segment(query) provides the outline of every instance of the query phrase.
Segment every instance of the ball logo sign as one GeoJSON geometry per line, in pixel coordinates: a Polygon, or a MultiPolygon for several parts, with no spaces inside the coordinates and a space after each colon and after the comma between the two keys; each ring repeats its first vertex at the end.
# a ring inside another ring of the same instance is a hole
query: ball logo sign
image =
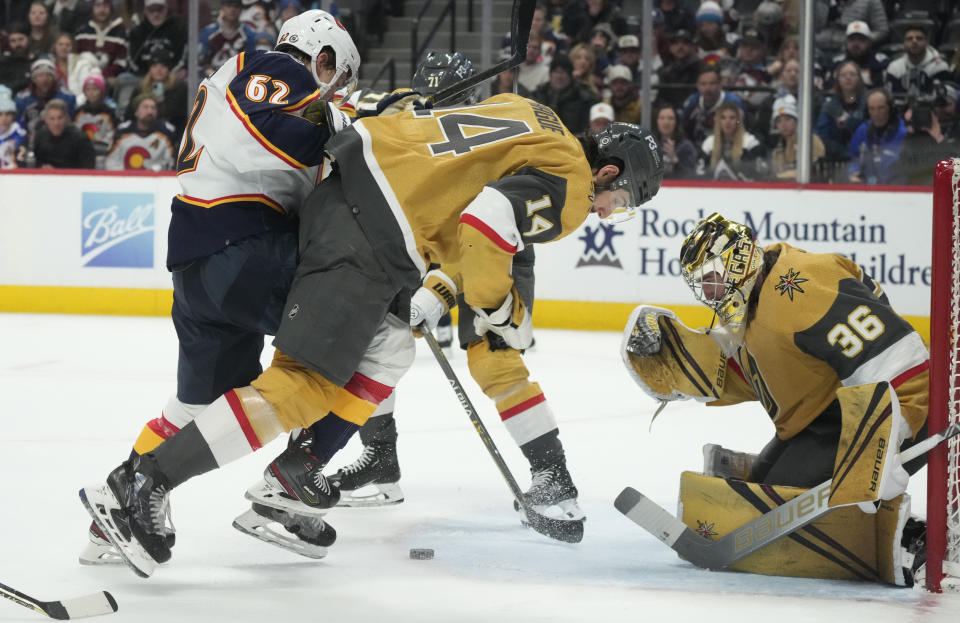
{"type": "Polygon", "coordinates": [[[117,267],[152,268],[154,255],[154,195],[149,193],[86,193],[82,194],[81,262],[83,266],[96,267],[117,267]]]}

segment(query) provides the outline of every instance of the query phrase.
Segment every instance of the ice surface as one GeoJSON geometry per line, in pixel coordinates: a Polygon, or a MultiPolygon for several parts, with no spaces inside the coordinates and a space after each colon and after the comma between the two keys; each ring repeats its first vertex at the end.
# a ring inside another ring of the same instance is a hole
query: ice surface
{"type": "MultiPolygon", "coordinates": [[[[558,544],[520,526],[504,483],[425,346],[399,389],[397,417],[405,503],[381,509],[334,509],[327,517],[340,534],[327,559],[313,562],[244,536],[229,525],[246,507],[242,494],[282,446],[280,439],[257,454],[185,484],[171,496],[178,537],[172,561],[144,581],[125,568],[82,567],[76,563],[89,520],[76,495],[80,486],[100,480],[125,457],[145,421],[158,415],[175,383],[176,339],[169,319],[0,314],[0,580],[40,599],[60,599],[106,588],[118,599],[120,609],[111,622],[398,621],[762,621],[814,623],[818,620],[887,622],[960,620],[960,596],[858,583],[779,578],[697,570],[618,513],[611,503],[623,486],[632,485],[669,509],[675,509],[680,471],[702,467],[701,445],[708,442],[756,452],[774,432],[759,405],[710,410],[692,403],[670,404],[648,431],[655,404],[635,387],[620,364],[618,334],[537,330],[537,346],[526,358],[534,379],[541,383],[557,416],[570,467],[588,517],[585,540],[579,545],[558,544]],[[409,560],[412,547],[434,548],[435,560],[409,560]]],[[[494,407],[470,381],[464,354],[458,352],[452,362],[522,487],[527,486],[526,462],[499,422],[494,407]]],[[[36,621],[38,616],[7,602],[0,603],[0,621],[36,621]]],[[[923,473],[911,482],[915,510],[924,508],[923,473]]],[[[356,439],[333,462],[334,467],[352,461],[360,451],[356,439]]]]}

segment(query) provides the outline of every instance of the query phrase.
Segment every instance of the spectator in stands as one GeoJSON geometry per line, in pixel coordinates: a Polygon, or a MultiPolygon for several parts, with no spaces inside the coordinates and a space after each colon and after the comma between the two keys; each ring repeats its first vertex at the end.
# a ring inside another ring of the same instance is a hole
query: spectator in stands
{"type": "Polygon", "coordinates": [[[954,82],[950,82],[943,85],[942,102],[939,97],[935,102],[934,114],[938,117],[938,120],[943,133],[946,137],[960,140],[960,116],[957,109],[958,97],[960,94],[960,85],[954,82]]]}
{"type": "MultiPolygon", "coordinates": [[[[861,69],[863,83],[868,88],[882,86],[884,72],[889,62],[888,57],[884,54],[873,51],[872,34],[867,24],[862,21],[853,21],[846,27],[845,52],[833,58],[833,68],[846,61],[855,61],[861,69]]],[[[832,88],[831,74],[827,74],[823,87],[832,88]]]]}
{"type": "MultiPolygon", "coordinates": [[[[173,51],[161,46],[155,46],[149,61],[149,70],[139,84],[138,96],[150,96],[159,110],[159,116],[175,128],[172,132],[173,142],[178,143],[186,123],[188,98],[187,85],[172,70],[175,61],[173,51]]],[[[134,97],[125,117],[131,118],[135,113],[139,100],[134,97]]]]}
{"type": "Polygon", "coordinates": [[[535,91],[532,95],[533,99],[553,109],[567,128],[574,133],[584,132],[588,128],[590,107],[597,101],[596,96],[586,87],[574,80],[572,63],[566,56],[558,55],[553,59],[550,68],[550,80],[535,91]]]}
{"type": "Polygon", "coordinates": [[[240,21],[240,15],[242,8],[241,0],[221,0],[219,14],[217,21],[205,27],[200,34],[200,55],[199,62],[201,69],[206,76],[211,75],[229,59],[241,52],[254,52],[255,46],[256,33],[246,24],[240,21]]]}
{"type": "Polygon", "coordinates": [[[690,32],[681,30],[673,33],[670,43],[670,49],[673,60],[658,71],[659,84],[684,85],[690,85],[686,88],[679,88],[661,89],[658,95],[660,99],[676,108],[681,106],[694,91],[700,68],[700,63],[697,48],[690,32]]]}
{"type": "MultiPolygon", "coordinates": [[[[549,63],[553,56],[558,53],[568,53],[570,48],[570,43],[568,38],[561,33],[556,31],[550,21],[549,8],[543,2],[538,2],[535,8],[533,18],[531,29],[531,34],[535,33],[539,34],[545,47],[550,46],[552,50],[551,54],[546,54],[544,50],[541,50],[541,55],[547,57],[547,63],[549,63]]],[[[509,46],[509,35],[507,40],[503,46],[509,46]]]]}
{"type": "MultiPolygon", "coordinates": [[[[797,174],[797,138],[798,112],[796,99],[791,95],[787,95],[774,102],[774,120],[777,131],[777,141],[771,153],[771,168],[774,179],[780,181],[789,181],[796,180],[797,174]]],[[[812,160],[814,164],[825,156],[825,146],[818,136],[813,134],[811,144],[812,160]]]]}
{"type": "Polygon", "coordinates": [[[70,87],[70,73],[77,59],[73,52],[74,48],[74,44],[72,36],[66,32],[62,32],[58,34],[52,47],[52,59],[55,63],[57,76],[57,82],[59,87],[68,92],[76,94],[70,87]]]}
{"type": "Polygon", "coordinates": [[[74,124],[91,140],[98,163],[102,165],[102,160],[113,145],[117,126],[116,105],[107,95],[105,80],[101,75],[94,74],[87,77],[84,82],[83,91],[86,101],[78,110],[74,119],[74,124]]]}
{"type": "Polygon", "coordinates": [[[903,40],[904,54],[890,62],[886,70],[886,88],[899,103],[909,97],[933,96],[935,91],[934,81],[947,82],[952,78],[947,63],[934,48],[928,45],[927,34],[924,28],[917,26],[907,27],[903,40]]]}
{"type": "MultiPolygon", "coordinates": [[[[758,107],[756,115],[751,125],[754,132],[761,140],[770,140],[769,145],[776,140],[776,132],[773,114],[775,100],[787,95],[791,95],[799,101],[799,89],[800,69],[799,60],[790,60],[785,64],[778,82],[774,83],[776,90],[773,94],[768,95],[758,107]]],[[[812,110],[808,111],[811,120],[815,120],[819,112],[822,96],[817,90],[812,93],[812,110]]]]}
{"type": "Polygon", "coordinates": [[[706,65],[701,68],[696,81],[696,92],[689,97],[683,106],[684,132],[695,144],[701,144],[712,134],[714,129],[713,125],[719,105],[729,101],[743,110],[743,104],[739,97],[722,89],[720,85],[720,75],[717,68],[706,65]]]}
{"type": "Polygon", "coordinates": [[[641,124],[641,104],[639,90],[633,81],[630,69],[623,65],[612,65],[607,69],[606,78],[609,94],[607,101],[613,108],[615,112],[615,121],[636,124],[641,124]]]}
{"type": "Polygon", "coordinates": [[[516,83],[516,93],[524,97],[532,97],[532,94],[524,87],[516,82],[516,75],[515,70],[509,70],[499,73],[491,85],[491,95],[495,95],[503,93],[514,93],[514,88],[516,83]]]}
{"type": "Polygon", "coordinates": [[[173,170],[176,151],[174,147],[173,126],[159,117],[157,101],[153,96],[141,94],[134,98],[134,118],[121,124],[116,131],[117,137],[111,150],[108,154],[105,162],[107,170],[149,170],[154,171],[173,170]]]}
{"type": "Polygon", "coordinates": [[[88,137],[71,123],[69,111],[66,103],[59,99],[52,99],[43,107],[42,116],[43,122],[37,131],[33,144],[36,167],[47,169],[57,168],[76,169],[93,169],[95,165],[95,153],[88,137]]]}
{"type": "Polygon", "coordinates": [[[615,115],[613,108],[608,103],[600,102],[595,104],[590,108],[589,119],[589,132],[594,135],[607,127],[613,122],[615,115]]]}
{"type": "Polygon", "coordinates": [[[29,86],[16,100],[20,125],[26,128],[31,141],[36,134],[42,113],[48,103],[53,100],[63,101],[67,109],[68,122],[75,109],[76,96],[59,89],[57,82],[55,64],[49,58],[38,58],[31,66],[31,81],[29,86]]]}
{"type": "Polygon", "coordinates": [[[572,64],[574,80],[595,95],[599,94],[599,89],[603,84],[603,80],[600,75],[596,73],[596,58],[594,50],[590,45],[581,43],[575,45],[571,51],[569,58],[572,64]]]}
{"type": "Polygon", "coordinates": [[[821,138],[826,150],[826,159],[830,161],[846,161],[850,159],[849,147],[853,134],[867,118],[865,88],[859,66],[853,61],[844,61],[838,65],[834,73],[832,93],[825,100],[816,122],[815,134],[821,138]]]}
{"type": "Polygon", "coordinates": [[[676,110],[668,105],[662,105],[654,111],[655,124],[652,133],[660,146],[663,153],[664,179],[689,179],[695,177],[697,162],[697,148],[683,134],[676,110]]]}
{"type": "Polygon", "coordinates": [[[628,67],[631,71],[633,82],[637,84],[641,84],[642,73],[645,67],[651,67],[651,84],[656,85],[659,80],[657,72],[664,66],[655,46],[653,48],[654,57],[649,65],[645,62],[641,62],[641,51],[639,38],[635,35],[629,34],[619,37],[617,44],[617,63],[628,67]]]}
{"type": "Polygon", "coordinates": [[[144,0],[144,19],[129,34],[130,70],[140,78],[146,74],[150,64],[149,60],[152,56],[154,47],[165,47],[174,53],[174,68],[180,68],[186,43],[186,30],[183,22],[179,17],[168,14],[166,0],[144,0]]]}
{"type": "Polygon", "coordinates": [[[888,38],[890,31],[887,15],[883,0],[832,0],[830,12],[828,16],[828,23],[838,22],[845,28],[855,21],[861,21],[867,24],[872,34],[874,44],[884,43],[888,38]]]}
{"type": "MultiPolygon", "coordinates": [[[[737,51],[737,74],[734,81],[735,87],[764,87],[770,85],[771,79],[767,71],[765,45],[757,30],[752,29],[745,32],[738,44],[737,51]]],[[[742,97],[747,105],[754,108],[761,104],[767,96],[763,91],[743,91],[742,97]]]]}
{"type": "Polygon", "coordinates": [[[785,63],[789,60],[795,60],[799,61],[799,39],[795,36],[787,36],[780,45],[776,59],[767,66],[767,71],[771,81],[778,79],[785,63]]]}
{"type": "Polygon", "coordinates": [[[936,163],[944,159],[958,157],[960,149],[957,139],[947,136],[943,130],[938,115],[929,111],[921,118],[912,110],[908,110],[904,118],[907,129],[897,166],[903,173],[907,184],[932,186],[936,163]]]}
{"type": "Polygon", "coordinates": [[[613,63],[614,57],[614,48],[617,39],[608,23],[600,23],[595,26],[591,32],[590,37],[589,44],[592,48],[596,59],[595,74],[601,76],[605,74],[607,68],[613,63]]]}
{"type": "Polygon", "coordinates": [[[0,86],[0,169],[14,169],[19,167],[25,158],[25,149],[26,131],[16,120],[16,106],[9,88],[0,86]]]}
{"type": "Polygon", "coordinates": [[[743,123],[743,112],[740,106],[731,100],[720,103],[716,108],[713,132],[704,140],[701,147],[702,157],[698,167],[698,174],[714,180],[752,181],[766,179],[769,169],[769,165],[766,159],[766,146],[745,129],[743,123]]]}
{"type": "Polygon", "coordinates": [[[279,3],[277,11],[278,15],[274,22],[274,30],[279,31],[285,21],[303,12],[303,8],[299,0],[283,0],[279,3]]]}
{"type": "Polygon", "coordinates": [[[562,31],[574,43],[587,43],[595,26],[600,23],[608,23],[615,34],[625,34],[625,20],[620,14],[619,7],[610,0],[571,0],[565,9],[562,21],[562,31]]]}
{"type": "Polygon", "coordinates": [[[724,18],[720,5],[712,0],[705,0],[700,6],[696,14],[696,42],[700,50],[700,59],[707,64],[717,64],[723,59],[731,57],[730,50],[731,46],[723,26],[724,18]]]}
{"type": "Polygon", "coordinates": [[[851,162],[848,169],[850,181],[855,183],[878,184],[904,184],[907,178],[897,164],[906,134],[905,124],[895,113],[891,94],[882,88],[877,88],[868,92],[867,99],[868,120],[861,124],[854,134],[850,144],[850,152],[851,162]]]}
{"type": "Polygon", "coordinates": [[[242,9],[239,16],[239,20],[255,33],[270,32],[276,37],[279,31],[273,31],[273,26],[269,16],[273,4],[272,0],[242,0],[242,9]]]}
{"type": "Polygon", "coordinates": [[[539,33],[531,31],[527,45],[525,58],[518,68],[517,82],[530,93],[549,80],[549,64],[544,62],[541,56],[541,47],[542,39],[539,33]]]}
{"type": "Polygon", "coordinates": [[[90,19],[91,13],[91,6],[84,0],[53,0],[52,4],[50,7],[52,14],[52,21],[60,32],[64,32],[73,35],[90,19]]]}
{"type": "Polygon", "coordinates": [[[125,28],[122,18],[114,16],[112,0],[93,0],[90,20],[78,30],[75,40],[75,48],[78,53],[89,52],[95,56],[102,74],[108,83],[112,84],[113,80],[127,68],[128,47],[125,28]]]}
{"type": "Polygon", "coordinates": [[[30,28],[30,41],[29,46],[30,50],[33,54],[38,56],[48,54],[51,52],[52,47],[56,33],[56,27],[52,22],[48,8],[41,1],[37,0],[30,5],[28,17],[28,21],[30,28]]]}
{"type": "MultiPolygon", "coordinates": [[[[753,27],[757,30],[769,50],[779,49],[787,35],[797,33],[784,18],[784,11],[780,4],[771,0],[763,0],[755,9],[753,15],[753,27]]],[[[799,8],[796,12],[799,14],[799,8]]]]}
{"type": "Polygon", "coordinates": [[[0,55],[0,84],[10,89],[15,95],[27,87],[30,82],[30,67],[35,59],[29,48],[29,28],[23,23],[14,23],[7,29],[8,35],[7,43],[8,51],[0,55]]]}
{"type": "Polygon", "coordinates": [[[695,13],[690,8],[688,3],[681,0],[655,0],[654,6],[660,9],[663,15],[665,24],[665,28],[668,33],[674,33],[681,30],[692,32],[696,29],[695,13]]]}

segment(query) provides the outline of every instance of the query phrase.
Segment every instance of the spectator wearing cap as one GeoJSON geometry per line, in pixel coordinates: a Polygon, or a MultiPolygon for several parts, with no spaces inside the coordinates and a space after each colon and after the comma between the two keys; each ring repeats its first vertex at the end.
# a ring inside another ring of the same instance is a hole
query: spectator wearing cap
{"type": "Polygon", "coordinates": [[[693,32],[696,28],[695,12],[690,9],[689,4],[681,0],[655,0],[654,7],[659,9],[663,14],[665,30],[669,33],[673,33],[682,30],[689,32],[693,32]]]}
{"type": "Polygon", "coordinates": [[[895,99],[912,94],[933,96],[935,91],[934,81],[946,82],[952,79],[947,62],[941,57],[938,51],[928,44],[926,29],[918,26],[907,27],[903,41],[904,53],[890,62],[886,69],[885,86],[895,99]]]}
{"type": "Polygon", "coordinates": [[[94,74],[87,77],[83,86],[84,103],[78,110],[74,118],[74,125],[78,128],[89,138],[99,161],[103,159],[113,144],[117,125],[116,106],[112,99],[107,96],[106,85],[102,75],[94,74]]]}
{"type": "Polygon", "coordinates": [[[721,88],[719,70],[715,67],[707,65],[701,68],[696,81],[696,91],[686,101],[683,106],[684,132],[695,144],[700,144],[713,133],[713,125],[717,110],[721,104],[728,102],[737,106],[743,111],[743,103],[739,97],[721,88]]]}
{"type": "Polygon", "coordinates": [[[49,10],[43,2],[36,0],[31,3],[28,15],[28,22],[30,30],[29,36],[30,40],[29,46],[32,53],[38,56],[50,53],[57,30],[56,26],[51,19],[49,10]]]}
{"type": "Polygon", "coordinates": [[[723,59],[731,57],[730,50],[732,46],[725,32],[723,23],[724,19],[723,12],[719,4],[711,0],[705,0],[700,6],[696,14],[696,41],[700,51],[700,59],[708,64],[717,64],[723,59]]]}
{"type": "Polygon", "coordinates": [[[641,105],[639,92],[637,86],[633,81],[632,74],[629,68],[623,65],[612,65],[607,69],[606,78],[609,94],[606,100],[613,108],[615,112],[615,121],[636,124],[641,123],[641,105]]]}
{"type": "Polygon", "coordinates": [[[549,63],[545,63],[541,55],[541,47],[542,39],[539,33],[531,31],[527,44],[525,60],[517,67],[516,81],[530,93],[549,80],[549,63]]]}
{"type": "Polygon", "coordinates": [[[590,35],[589,44],[593,49],[596,59],[595,73],[602,76],[613,61],[614,47],[617,40],[609,24],[603,23],[599,23],[593,29],[590,35]]]}
{"type": "Polygon", "coordinates": [[[849,146],[854,133],[867,118],[865,89],[860,68],[854,60],[842,61],[834,72],[832,93],[826,98],[818,116],[814,133],[821,138],[826,150],[826,160],[836,162],[846,162],[850,159],[849,146]]]}
{"type": "Polygon", "coordinates": [[[830,12],[827,17],[828,22],[837,22],[844,27],[855,21],[861,21],[866,23],[870,29],[874,43],[879,44],[884,43],[888,38],[890,31],[886,10],[883,0],[834,0],[831,4],[830,12]]]}
{"type": "Polygon", "coordinates": [[[676,108],[681,106],[692,93],[700,70],[700,64],[698,51],[692,35],[689,31],[681,30],[671,34],[670,49],[673,60],[658,71],[659,83],[675,85],[690,85],[687,87],[660,89],[658,98],[676,108]]]}
{"type": "Polygon", "coordinates": [[[140,94],[133,99],[133,117],[117,127],[115,143],[106,158],[105,165],[108,170],[149,170],[154,171],[173,170],[176,151],[172,125],[160,117],[156,98],[148,94],[140,94]]]}
{"type": "Polygon", "coordinates": [[[737,104],[731,101],[726,101],[717,106],[712,131],[701,144],[702,157],[698,167],[698,174],[714,180],[753,181],[766,179],[769,171],[765,145],[744,128],[743,111],[737,104]]]}
{"type": "MultiPolygon", "coordinates": [[[[149,69],[139,84],[139,89],[136,96],[148,96],[152,98],[159,109],[159,116],[173,125],[172,138],[177,144],[186,124],[187,112],[188,85],[172,71],[174,60],[173,52],[160,46],[153,48],[153,54],[149,60],[149,69]]],[[[132,118],[136,110],[137,97],[134,97],[127,110],[126,119],[132,118]]]]}
{"type": "Polygon", "coordinates": [[[73,35],[83,26],[87,23],[91,15],[91,7],[86,0],[53,0],[53,3],[48,3],[51,13],[52,20],[60,32],[65,32],[73,35]]]}
{"type": "Polygon", "coordinates": [[[574,80],[589,90],[595,95],[599,95],[599,90],[603,83],[603,79],[596,71],[597,61],[595,52],[592,46],[584,43],[575,44],[568,57],[572,64],[574,80]]]}
{"type": "MultiPolygon", "coordinates": [[[[734,85],[738,87],[761,87],[770,85],[771,78],[766,69],[766,47],[758,31],[752,29],[746,31],[738,43],[737,50],[737,74],[734,80],[734,85]]],[[[747,105],[755,109],[767,97],[763,91],[745,91],[744,99],[747,105]]]]}
{"type": "Polygon", "coordinates": [[[62,100],[67,108],[68,121],[71,118],[76,106],[76,100],[75,96],[58,87],[55,64],[48,58],[38,58],[31,66],[31,82],[27,89],[16,100],[20,124],[27,129],[28,135],[31,139],[35,136],[42,113],[47,103],[53,100],[62,100]]]}
{"type": "Polygon", "coordinates": [[[277,4],[277,17],[274,22],[274,28],[278,33],[284,22],[303,12],[303,7],[299,0],[283,0],[277,4]]]}
{"type": "MultiPolygon", "coordinates": [[[[782,43],[789,27],[784,18],[784,10],[780,3],[772,0],[763,0],[755,9],[752,16],[753,28],[757,30],[770,50],[778,49],[782,43]]],[[[799,4],[796,9],[790,12],[800,13],[799,4]]],[[[789,34],[796,34],[795,30],[789,34]]]]}
{"type": "Polygon", "coordinates": [[[144,0],[144,19],[129,33],[129,43],[130,55],[129,59],[130,69],[134,74],[140,77],[144,76],[149,68],[153,47],[164,47],[173,52],[174,57],[173,68],[179,68],[182,63],[186,42],[186,31],[183,21],[178,17],[170,14],[165,0],[144,0]]]}
{"type": "Polygon", "coordinates": [[[848,170],[850,181],[855,183],[878,184],[902,184],[906,182],[906,174],[896,165],[907,133],[905,124],[895,113],[891,94],[882,88],[875,88],[867,93],[867,102],[868,120],[864,121],[854,133],[849,147],[851,160],[848,170]]]}
{"type": "Polygon", "coordinates": [[[574,80],[573,73],[573,66],[569,58],[563,55],[557,55],[550,64],[550,80],[535,91],[532,95],[533,99],[553,109],[567,128],[574,134],[586,131],[589,125],[589,109],[597,100],[594,94],[580,83],[574,80]]]}
{"type": "MultiPolygon", "coordinates": [[[[800,69],[799,60],[791,60],[786,62],[779,78],[773,85],[777,90],[765,99],[758,108],[757,113],[751,125],[755,133],[758,137],[770,139],[770,146],[776,138],[773,111],[776,100],[786,95],[791,95],[799,101],[799,89],[800,69]]],[[[811,97],[812,105],[809,113],[812,122],[816,119],[820,109],[823,97],[820,91],[814,90],[811,97]]]]}
{"type": "Polygon", "coordinates": [[[272,7],[272,0],[242,0],[242,6],[239,18],[241,23],[245,24],[249,29],[255,33],[260,33],[267,32],[274,35],[274,39],[279,32],[273,30],[273,24],[270,19],[270,10],[272,7]]]}
{"type": "Polygon", "coordinates": [[[219,14],[217,21],[205,27],[200,34],[200,47],[199,64],[205,76],[211,75],[229,59],[242,52],[252,53],[255,49],[256,33],[246,24],[240,21],[242,6],[241,0],[221,0],[219,14]]]}
{"type": "Polygon", "coordinates": [[[17,169],[24,160],[25,150],[26,131],[17,121],[17,109],[10,90],[6,87],[0,86],[0,169],[17,169]]]}
{"type": "MultiPolygon", "coordinates": [[[[777,131],[777,141],[771,153],[771,171],[775,180],[788,181],[796,180],[797,172],[797,139],[798,113],[796,99],[790,94],[777,100],[774,105],[774,120],[777,131]]],[[[815,133],[812,137],[811,149],[814,163],[821,159],[825,156],[825,148],[823,143],[815,133]]]]}
{"type": "Polygon", "coordinates": [[[115,78],[127,68],[128,47],[126,29],[122,18],[114,15],[112,0],[93,0],[90,20],[78,30],[75,39],[75,48],[78,53],[90,52],[95,56],[101,72],[107,82],[112,83],[115,78]]]}
{"type": "Polygon", "coordinates": [[[690,140],[685,137],[681,128],[677,111],[671,105],[660,105],[655,109],[653,114],[655,122],[652,132],[663,153],[664,179],[689,179],[695,177],[697,162],[697,149],[690,140]]]}
{"type": "Polygon", "coordinates": [[[625,22],[616,3],[609,0],[570,0],[564,10],[562,21],[562,32],[574,43],[589,43],[593,30],[597,24],[604,23],[609,24],[613,32],[618,35],[625,33],[625,22]]]}
{"type": "Polygon", "coordinates": [[[600,102],[591,106],[589,114],[589,133],[595,134],[608,127],[614,120],[615,114],[613,108],[608,103],[600,102]]]}
{"type": "MultiPolygon", "coordinates": [[[[861,69],[861,79],[866,87],[870,88],[882,85],[885,70],[890,61],[885,54],[873,51],[873,44],[872,33],[866,22],[860,21],[854,21],[847,25],[844,47],[844,53],[836,55],[833,59],[833,65],[831,69],[838,67],[844,61],[855,61],[861,69]]],[[[825,88],[832,88],[833,70],[824,77],[823,84],[825,88]]]]}
{"type": "MultiPolygon", "coordinates": [[[[647,67],[646,63],[641,61],[640,39],[635,35],[629,34],[619,37],[617,43],[617,63],[627,67],[631,70],[633,83],[640,84],[643,70],[647,67]]],[[[656,85],[659,80],[657,72],[664,66],[660,56],[654,47],[654,57],[650,64],[651,72],[651,84],[656,85]]]]}
{"type": "Polygon", "coordinates": [[[26,88],[30,82],[30,67],[35,59],[29,47],[29,28],[23,23],[15,23],[8,28],[7,51],[0,55],[0,85],[7,87],[12,93],[16,94],[26,88]]]}
{"type": "Polygon", "coordinates": [[[65,102],[57,98],[47,102],[42,111],[43,122],[37,130],[33,145],[36,166],[40,168],[91,169],[95,168],[95,154],[91,143],[87,136],[72,124],[68,108],[65,102]]]}

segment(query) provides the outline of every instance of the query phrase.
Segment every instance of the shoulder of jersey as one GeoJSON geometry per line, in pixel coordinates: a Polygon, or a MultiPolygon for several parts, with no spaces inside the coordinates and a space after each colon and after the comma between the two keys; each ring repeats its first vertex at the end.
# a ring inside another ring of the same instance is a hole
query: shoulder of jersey
{"type": "Polygon", "coordinates": [[[780,249],[780,255],[765,279],[762,289],[759,314],[783,329],[797,331],[805,329],[817,322],[832,306],[837,296],[839,281],[848,278],[860,279],[860,272],[855,264],[836,254],[810,253],[783,243],[767,246],[765,250],[780,249]]]}
{"type": "Polygon", "coordinates": [[[255,51],[250,53],[243,53],[243,66],[238,73],[251,75],[256,74],[266,75],[273,79],[283,80],[291,86],[303,88],[316,89],[316,84],[311,73],[307,67],[286,53],[271,51],[255,51]]]}

